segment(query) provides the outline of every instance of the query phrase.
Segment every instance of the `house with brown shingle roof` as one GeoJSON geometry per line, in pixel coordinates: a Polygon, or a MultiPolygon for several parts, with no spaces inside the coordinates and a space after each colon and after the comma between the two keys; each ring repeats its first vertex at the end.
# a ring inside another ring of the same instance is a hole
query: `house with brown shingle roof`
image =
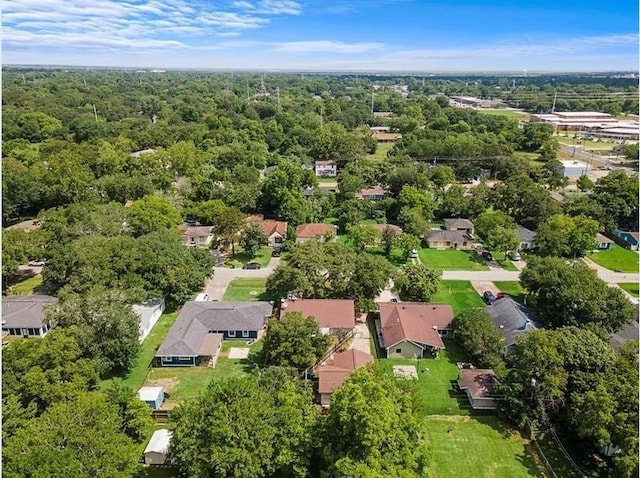
{"type": "Polygon", "coordinates": [[[494,390],[498,383],[497,377],[492,369],[485,369],[463,368],[460,372],[460,377],[457,382],[458,388],[466,393],[472,408],[474,409],[493,410],[497,409],[497,398],[495,395],[494,390]]]}
{"type": "Polygon", "coordinates": [[[322,333],[326,334],[329,333],[348,332],[353,330],[355,326],[355,302],[351,299],[290,299],[282,303],[280,315],[281,319],[287,312],[299,312],[305,317],[313,317],[315,318],[322,333]]]}
{"type": "Polygon", "coordinates": [[[344,383],[348,377],[350,373],[357,369],[365,366],[373,361],[373,357],[369,354],[359,350],[354,349],[335,354],[328,362],[317,366],[314,372],[318,380],[318,396],[320,403],[323,407],[329,407],[332,393],[344,383]]]}
{"type": "Polygon", "coordinates": [[[211,243],[214,237],[214,226],[184,226],[179,228],[179,232],[182,238],[184,245],[190,247],[194,247],[199,246],[204,247],[208,247],[211,243]]]}
{"type": "Polygon", "coordinates": [[[268,239],[268,246],[276,248],[281,248],[286,238],[287,228],[288,223],[283,221],[259,219],[255,219],[251,217],[247,217],[247,222],[258,224],[268,239]]]}
{"type": "Polygon", "coordinates": [[[452,335],[451,325],[454,315],[452,307],[447,304],[439,304],[416,302],[377,302],[380,319],[376,324],[382,347],[386,349],[388,358],[407,358],[411,359],[437,356],[438,350],[446,348],[441,337],[448,337],[452,335]]]}
{"type": "Polygon", "coordinates": [[[473,223],[469,220],[465,218],[446,218],[444,220],[445,228],[450,231],[462,231],[472,236],[474,232],[474,227],[473,223]]]}
{"type": "Polygon", "coordinates": [[[377,185],[371,188],[366,188],[362,189],[355,194],[355,198],[362,199],[373,201],[379,201],[385,199],[386,195],[387,195],[388,191],[380,185],[377,185]]]}
{"type": "Polygon", "coordinates": [[[425,240],[429,248],[440,249],[450,249],[469,250],[473,248],[476,243],[475,239],[465,231],[459,230],[430,230],[425,238],[425,240]]]}
{"type": "Polygon", "coordinates": [[[333,225],[320,223],[308,223],[299,225],[296,229],[296,243],[299,244],[312,240],[323,242],[330,236],[337,237],[337,227],[333,225]]]}

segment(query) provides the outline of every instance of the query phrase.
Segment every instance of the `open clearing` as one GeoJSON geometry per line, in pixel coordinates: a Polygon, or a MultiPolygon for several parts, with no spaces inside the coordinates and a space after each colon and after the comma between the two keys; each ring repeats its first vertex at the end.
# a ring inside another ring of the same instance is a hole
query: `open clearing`
{"type": "Polygon", "coordinates": [[[587,257],[597,264],[610,270],[616,272],[627,273],[637,273],[639,269],[639,256],[638,252],[625,249],[613,243],[611,250],[594,252],[588,254],[587,257]]]}
{"type": "Polygon", "coordinates": [[[440,283],[438,292],[432,297],[430,302],[435,303],[445,303],[451,305],[455,315],[465,310],[476,307],[484,307],[485,305],[482,299],[474,289],[470,281],[442,280],[440,283]]]}
{"type": "Polygon", "coordinates": [[[427,248],[420,248],[419,253],[420,261],[432,268],[444,270],[468,270],[472,271],[477,270],[488,270],[489,268],[478,254],[474,251],[448,250],[442,250],[427,248]]]}
{"type": "Polygon", "coordinates": [[[223,299],[225,301],[254,301],[265,300],[266,286],[266,279],[255,279],[239,278],[231,281],[226,290],[223,299]]]}

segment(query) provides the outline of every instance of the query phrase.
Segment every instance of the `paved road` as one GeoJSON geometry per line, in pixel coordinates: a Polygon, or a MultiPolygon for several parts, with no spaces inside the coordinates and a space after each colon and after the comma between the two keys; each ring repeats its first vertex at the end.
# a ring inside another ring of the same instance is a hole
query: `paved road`
{"type": "Polygon", "coordinates": [[[280,262],[280,258],[272,258],[266,267],[256,270],[246,270],[239,268],[232,269],[225,267],[214,267],[214,276],[206,281],[205,292],[209,296],[209,300],[222,300],[227,287],[232,280],[239,278],[254,278],[252,279],[267,278],[273,272],[280,262]]]}

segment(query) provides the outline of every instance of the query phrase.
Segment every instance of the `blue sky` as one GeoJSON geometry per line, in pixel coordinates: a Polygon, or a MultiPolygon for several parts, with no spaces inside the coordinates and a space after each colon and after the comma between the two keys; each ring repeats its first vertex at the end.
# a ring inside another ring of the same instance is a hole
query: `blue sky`
{"type": "Polygon", "coordinates": [[[45,64],[169,68],[261,69],[454,72],[461,71],[578,71],[638,70],[638,0],[538,0],[461,0],[439,1],[409,0],[115,0],[6,0],[3,4],[2,64],[45,64]]]}

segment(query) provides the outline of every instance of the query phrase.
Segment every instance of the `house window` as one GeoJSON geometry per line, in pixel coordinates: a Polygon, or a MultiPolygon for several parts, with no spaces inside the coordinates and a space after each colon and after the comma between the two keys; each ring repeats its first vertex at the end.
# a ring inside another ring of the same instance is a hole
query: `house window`
{"type": "Polygon", "coordinates": [[[249,336],[249,331],[247,330],[243,330],[242,333],[242,337],[244,338],[248,338],[249,336]]]}
{"type": "Polygon", "coordinates": [[[236,331],[234,330],[230,330],[232,331],[228,331],[228,336],[230,337],[234,337],[235,339],[236,335],[236,331]]]}
{"type": "Polygon", "coordinates": [[[400,348],[396,348],[395,352],[398,353],[402,353],[402,349],[400,348]]]}
{"type": "Polygon", "coordinates": [[[281,237],[275,237],[274,240],[275,243],[280,244],[283,242],[283,238],[281,237]]]}
{"type": "Polygon", "coordinates": [[[463,247],[466,247],[467,246],[467,242],[463,242],[463,247]]]}

